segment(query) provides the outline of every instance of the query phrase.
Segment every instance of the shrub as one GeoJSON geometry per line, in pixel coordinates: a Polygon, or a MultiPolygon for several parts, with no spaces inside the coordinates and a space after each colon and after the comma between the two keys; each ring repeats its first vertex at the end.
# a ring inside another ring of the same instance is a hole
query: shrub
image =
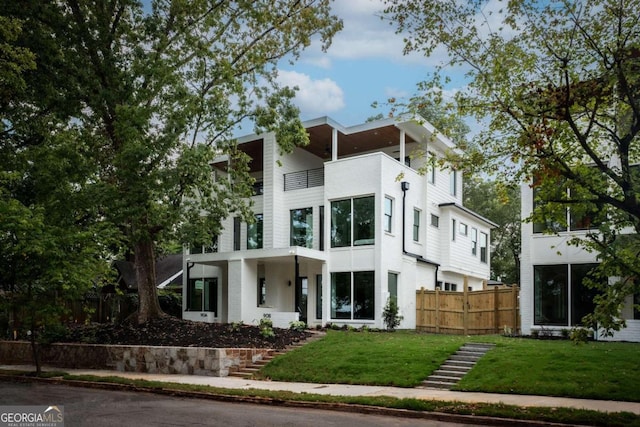
{"type": "Polygon", "coordinates": [[[290,325],[290,329],[293,330],[301,332],[305,330],[307,327],[306,323],[303,321],[293,321],[288,325],[290,325]]]}
{"type": "Polygon", "coordinates": [[[266,318],[262,318],[259,323],[260,334],[264,337],[267,338],[274,337],[275,335],[273,328],[273,323],[271,319],[266,318]]]}
{"type": "Polygon", "coordinates": [[[383,320],[388,330],[393,331],[396,327],[400,325],[401,321],[403,320],[403,316],[399,316],[399,311],[397,303],[395,299],[389,298],[384,308],[383,313],[383,320]]]}

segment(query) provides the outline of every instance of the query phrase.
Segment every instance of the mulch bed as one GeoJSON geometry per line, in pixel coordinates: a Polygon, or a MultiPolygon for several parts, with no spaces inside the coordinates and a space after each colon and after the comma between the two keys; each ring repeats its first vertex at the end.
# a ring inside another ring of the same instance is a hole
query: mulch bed
{"type": "Polygon", "coordinates": [[[169,316],[164,316],[139,325],[134,322],[119,324],[103,324],[81,325],[72,326],[64,337],[60,337],[56,342],[69,342],[105,344],[160,346],[197,347],[226,348],[270,348],[279,349],[303,340],[309,336],[309,332],[286,329],[273,328],[275,337],[264,337],[257,326],[247,325],[216,324],[184,320],[169,316]]]}

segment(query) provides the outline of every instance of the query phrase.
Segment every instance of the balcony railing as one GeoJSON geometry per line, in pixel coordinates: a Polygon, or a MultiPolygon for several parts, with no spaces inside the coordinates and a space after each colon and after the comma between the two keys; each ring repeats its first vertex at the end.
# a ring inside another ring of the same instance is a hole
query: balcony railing
{"type": "Polygon", "coordinates": [[[316,187],[324,185],[324,168],[317,168],[319,169],[314,169],[284,174],[284,191],[289,191],[308,188],[316,187]]]}

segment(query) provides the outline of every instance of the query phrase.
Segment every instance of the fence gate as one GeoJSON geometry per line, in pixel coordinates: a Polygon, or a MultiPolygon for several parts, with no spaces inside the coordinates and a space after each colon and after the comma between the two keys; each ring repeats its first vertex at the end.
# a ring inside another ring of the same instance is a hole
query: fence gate
{"type": "Polygon", "coordinates": [[[469,291],[465,279],[464,292],[441,291],[437,288],[433,291],[428,291],[423,288],[416,292],[416,329],[420,331],[442,334],[455,334],[474,335],[504,333],[515,334],[519,333],[519,286],[501,287],[478,291],[469,291]]]}

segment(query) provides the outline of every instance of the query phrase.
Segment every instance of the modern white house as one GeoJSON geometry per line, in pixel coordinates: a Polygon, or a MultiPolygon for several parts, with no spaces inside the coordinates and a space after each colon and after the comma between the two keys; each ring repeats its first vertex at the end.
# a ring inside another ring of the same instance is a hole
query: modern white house
{"type": "MultiPolygon", "coordinates": [[[[276,327],[288,327],[291,321],[301,319],[311,326],[333,324],[383,328],[382,312],[389,298],[395,298],[404,319],[400,328],[415,328],[416,292],[419,288],[462,291],[465,280],[470,289],[481,289],[490,271],[490,229],[496,225],[462,206],[462,174],[449,168],[429,167],[426,174],[418,174],[417,169],[429,163],[427,152],[438,158],[457,147],[420,117],[392,118],[346,127],[327,117],[304,122],[311,144],[296,149],[292,154],[280,155],[274,133],[239,137],[239,148],[251,157],[251,174],[256,180],[253,211],[257,222],[247,225],[235,217],[224,220],[224,230],[212,245],[191,245],[184,253],[184,318],[209,322],[241,322],[254,325],[263,318],[271,318],[276,327]]],[[[225,159],[214,165],[214,179],[227,179],[224,171],[225,159]]]]}
{"type": "MultiPolygon", "coordinates": [[[[582,248],[567,243],[574,236],[579,236],[587,233],[590,221],[583,221],[579,218],[572,218],[570,210],[567,210],[567,228],[554,223],[555,234],[544,234],[546,226],[539,223],[523,222],[522,227],[521,284],[520,297],[521,325],[522,335],[529,335],[533,331],[544,331],[557,335],[564,329],[580,326],[582,317],[594,309],[593,297],[597,294],[594,290],[583,285],[582,280],[597,263],[596,254],[590,253],[582,248]]],[[[629,296],[622,311],[627,327],[617,332],[611,337],[603,337],[595,330],[594,338],[600,340],[631,341],[640,342],[640,311],[634,309],[634,298],[629,296]]],[[[528,184],[522,184],[521,189],[521,201],[522,219],[528,218],[534,210],[534,189],[528,184]]]]}

